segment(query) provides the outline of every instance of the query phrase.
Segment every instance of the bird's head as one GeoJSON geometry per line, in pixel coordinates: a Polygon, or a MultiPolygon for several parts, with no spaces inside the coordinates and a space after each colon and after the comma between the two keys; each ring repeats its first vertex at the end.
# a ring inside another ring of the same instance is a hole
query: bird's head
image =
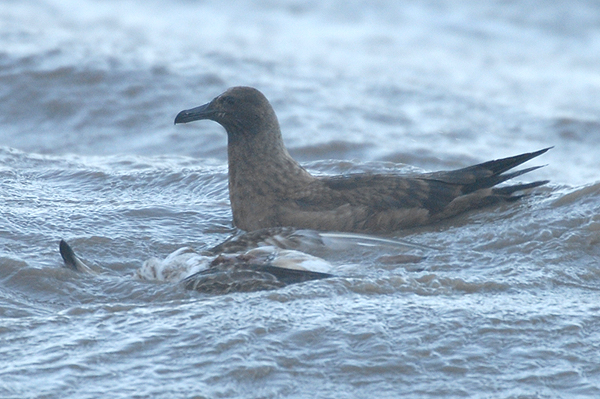
{"type": "Polygon", "coordinates": [[[279,125],[274,110],[265,96],[254,87],[232,87],[206,104],[190,109],[182,111],[175,117],[175,124],[184,123],[206,119],[214,121],[222,125],[226,130],[230,139],[243,138],[249,139],[257,135],[268,132],[274,129],[279,133],[279,125]]]}

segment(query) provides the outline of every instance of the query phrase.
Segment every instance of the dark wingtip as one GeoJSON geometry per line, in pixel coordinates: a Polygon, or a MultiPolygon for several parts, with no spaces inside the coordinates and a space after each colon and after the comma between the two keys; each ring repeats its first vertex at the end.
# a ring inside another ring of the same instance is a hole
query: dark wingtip
{"type": "Polygon", "coordinates": [[[331,274],[307,270],[296,269],[292,269],[270,265],[265,265],[258,268],[275,276],[280,281],[287,285],[292,284],[321,279],[327,279],[335,276],[331,274]]]}
{"type": "Polygon", "coordinates": [[[534,154],[534,157],[542,154],[548,151],[549,150],[554,148],[554,146],[550,146],[532,153],[533,156],[534,154]]]}
{"type": "Polygon", "coordinates": [[[549,146],[551,147],[547,147],[540,150],[529,153],[523,154],[523,156],[527,156],[528,159],[531,159],[543,154],[550,150],[554,148],[554,146],[549,146]]]}
{"type": "Polygon", "coordinates": [[[491,161],[478,165],[482,167],[487,168],[496,175],[501,174],[543,154],[549,150],[554,147],[548,147],[534,152],[526,153],[506,158],[491,161]]]}
{"type": "Polygon", "coordinates": [[[61,239],[59,246],[59,250],[62,258],[66,267],[73,270],[78,271],[75,253],[65,240],[61,239]]]}

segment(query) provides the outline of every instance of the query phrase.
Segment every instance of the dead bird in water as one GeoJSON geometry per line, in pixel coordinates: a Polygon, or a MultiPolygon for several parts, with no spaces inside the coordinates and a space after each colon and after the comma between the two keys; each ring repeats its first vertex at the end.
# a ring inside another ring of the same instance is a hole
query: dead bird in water
{"type": "MultiPolygon", "coordinates": [[[[288,285],[333,277],[331,264],[325,260],[301,251],[322,248],[336,250],[361,246],[387,246],[399,249],[418,249],[422,251],[434,250],[434,248],[399,240],[347,233],[331,233],[289,228],[275,228],[256,231],[235,236],[216,246],[203,252],[198,252],[189,247],[181,248],[168,255],[165,259],[149,258],[134,274],[135,278],[148,281],[181,282],[185,288],[205,293],[218,294],[276,289],[288,285]]],[[[77,256],[66,241],[61,240],[59,247],[65,267],[79,272],[94,273],[93,269],[77,256]]],[[[411,255],[409,262],[417,262],[422,258],[411,255]]]]}
{"type": "MultiPolygon", "coordinates": [[[[276,289],[291,284],[332,277],[330,273],[307,269],[307,267],[325,270],[330,268],[330,264],[322,259],[295,250],[284,250],[272,247],[260,247],[240,253],[209,256],[199,253],[188,246],[175,251],[162,260],[155,258],[148,259],[134,274],[137,279],[149,281],[182,282],[185,288],[205,293],[218,294],[276,289]]],[[[61,240],[59,247],[62,258],[66,267],[79,272],[92,272],[93,269],[78,257],[66,241],[61,240]]]]}
{"type": "Polygon", "coordinates": [[[233,87],[204,105],[180,112],[176,117],[175,124],[207,119],[217,122],[226,129],[228,140],[229,188],[234,225],[243,230],[251,231],[263,228],[282,226],[328,231],[365,232],[390,232],[436,222],[469,211],[504,201],[514,201],[522,196],[514,193],[540,186],[548,182],[544,181],[494,187],[498,184],[539,168],[533,167],[509,173],[504,173],[546,152],[548,148],[507,158],[495,160],[457,170],[402,176],[390,174],[357,174],[317,177],[312,176],[291,157],[284,145],[277,117],[270,103],[260,91],[250,87],[233,87]]]}

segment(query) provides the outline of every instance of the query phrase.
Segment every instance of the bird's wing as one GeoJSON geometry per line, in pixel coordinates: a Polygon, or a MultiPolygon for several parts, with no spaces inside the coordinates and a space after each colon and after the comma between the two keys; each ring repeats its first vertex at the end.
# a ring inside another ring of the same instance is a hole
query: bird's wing
{"type": "Polygon", "coordinates": [[[276,289],[291,284],[333,277],[331,274],[304,270],[292,269],[265,264],[245,264],[231,267],[216,267],[196,273],[184,279],[183,284],[186,289],[215,294],[222,294],[232,292],[245,292],[276,289]]]}
{"type": "Polygon", "coordinates": [[[405,177],[392,175],[354,174],[347,176],[323,177],[318,180],[322,188],[306,192],[302,197],[296,198],[295,202],[301,210],[309,211],[313,210],[336,209],[345,205],[353,207],[365,206],[372,212],[377,212],[395,209],[425,209],[432,213],[441,209],[455,198],[461,194],[461,186],[438,180],[430,180],[417,177],[405,177]]]}
{"type": "Polygon", "coordinates": [[[322,177],[315,181],[314,189],[305,191],[295,201],[299,208],[306,211],[330,209],[336,209],[344,205],[355,206],[367,206],[371,212],[405,209],[427,210],[430,215],[444,212],[447,206],[460,197],[475,194],[469,197],[477,200],[473,202],[473,207],[487,205],[502,200],[513,200],[521,197],[511,195],[517,191],[533,188],[548,183],[543,181],[493,188],[498,184],[538,168],[538,166],[507,173],[511,169],[546,152],[549,148],[542,150],[487,162],[461,169],[416,175],[409,177],[390,175],[356,174],[344,176],[322,177]]]}
{"type": "MultiPolygon", "coordinates": [[[[467,194],[480,189],[490,188],[498,184],[537,169],[542,166],[537,166],[508,173],[506,172],[548,151],[552,146],[538,151],[490,161],[457,170],[449,171],[442,171],[421,175],[422,178],[429,180],[435,180],[456,185],[461,185],[463,194],[467,194]]],[[[548,181],[534,183],[544,184],[548,181]]],[[[528,186],[534,184],[529,182],[528,186]]],[[[505,189],[504,193],[507,193],[505,189]]]]}

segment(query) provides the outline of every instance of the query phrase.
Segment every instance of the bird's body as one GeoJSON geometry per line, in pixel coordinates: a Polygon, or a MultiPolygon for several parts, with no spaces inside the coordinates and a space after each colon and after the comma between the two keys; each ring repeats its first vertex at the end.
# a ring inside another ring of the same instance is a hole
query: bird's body
{"type": "MultiPolygon", "coordinates": [[[[147,260],[134,273],[135,278],[145,281],[180,283],[187,289],[212,294],[223,294],[232,292],[270,290],[293,284],[333,277],[333,265],[323,258],[313,255],[307,252],[324,252],[345,250],[360,247],[386,247],[403,252],[409,249],[417,249],[421,252],[435,251],[435,248],[409,242],[405,240],[393,239],[350,233],[321,232],[284,227],[264,229],[234,235],[222,243],[200,253],[189,247],[180,248],[162,259],[154,257],[147,260]]],[[[80,259],[66,241],[61,240],[59,246],[65,267],[74,271],[89,274],[98,274],[99,270],[80,259]]],[[[418,263],[423,257],[414,255],[397,255],[393,257],[393,263],[418,263]]],[[[390,263],[390,256],[382,258],[382,263],[390,263]]]]}
{"type": "MultiPolygon", "coordinates": [[[[146,281],[181,283],[186,289],[212,294],[225,294],[230,292],[271,290],[293,284],[333,277],[330,273],[332,265],[323,259],[295,250],[288,250],[273,246],[259,246],[236,253],[202,254],[187,246],[173,252],[163,259],[153,258],[146,260],[134,274],[135,278],[146,281]]],[[[79,272],[96,274],[92,268],[79,258],[65,240],[60,240],[59,249],[66,268],[79,272]]],[[[241,243],[237,245],[231,240],[223,249],[234,247],[238,248],[247,247],[241,243]]]]}
{"type": "Polygon", "coordinates": [[[494,185],[537,168],[532,168],[510,173],[505,172],[547,151],[548,149],[492,161],[458,170],[403,176],[391,174],[354,174],[342,176],[314,177],[291,157],[284,145],[276,115],[268,100],[258,90],[247,87],[234,87],[202,106],[179,113],[174,123],[184,123],[200,119],[210,119],[219,123],[227,130],[228,138],[229,190],[234,223],[238,228],[248,231],[271,227],[288,226],[307,229],[355,232],[388,232],[428,224],[497,202],[517,199],[515,192],[543,185],[546,181],[495,188],[494,185]]]}

